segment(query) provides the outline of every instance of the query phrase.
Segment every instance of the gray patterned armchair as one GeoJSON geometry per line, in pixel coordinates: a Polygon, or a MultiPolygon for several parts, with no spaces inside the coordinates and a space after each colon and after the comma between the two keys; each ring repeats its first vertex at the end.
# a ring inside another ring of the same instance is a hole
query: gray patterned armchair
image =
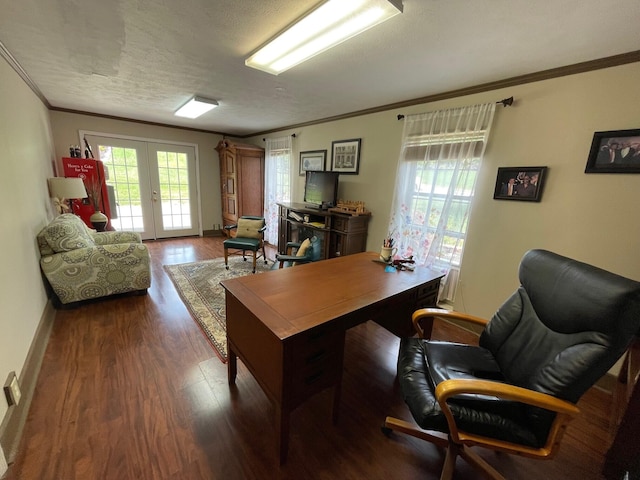
{"type": "Polygon", "coordinates": [[[37,239],[41,255],[40,266],[60,303],[64,304],[116,294],[135,291],[145,293],[151,282],[150,257],[147,247],[141,241],[140,234],[133,232],[95,232],[87,227],[79,217],[73,214],[64,214],[57,217],[38,234],[37,239]]]}

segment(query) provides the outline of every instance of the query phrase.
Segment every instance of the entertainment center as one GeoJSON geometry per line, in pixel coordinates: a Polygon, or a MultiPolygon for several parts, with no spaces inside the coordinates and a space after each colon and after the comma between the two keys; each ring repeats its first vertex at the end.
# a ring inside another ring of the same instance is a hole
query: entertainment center
{"type": "Polygon", "coordinates": [[[287,242],[300,242],[315,235],[321,240],[323,257],[325,259],[349,255],[365,251],[368,231],[369,213],[356,215],[310,207],[303,203],[278,203],[279,208],[278,251],[285,254],[287,242]]]}

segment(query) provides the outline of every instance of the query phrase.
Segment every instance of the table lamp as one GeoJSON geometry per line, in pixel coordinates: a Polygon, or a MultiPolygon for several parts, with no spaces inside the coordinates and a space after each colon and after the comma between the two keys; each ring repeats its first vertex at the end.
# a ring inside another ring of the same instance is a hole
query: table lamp
{"type": "Polygon", "coordinates": [[[60,202],[59,207],[60,213],[64,213],[63,209],[65,208],[63,203],[65,199],[68,200],[69,206],[67,207],[72,214],[73,210],[72,200],[76,199],[88,197],[83,180],[80,178],[75,178],[55,177],[48,180],[51,198],[57,198],[60,202]]]}

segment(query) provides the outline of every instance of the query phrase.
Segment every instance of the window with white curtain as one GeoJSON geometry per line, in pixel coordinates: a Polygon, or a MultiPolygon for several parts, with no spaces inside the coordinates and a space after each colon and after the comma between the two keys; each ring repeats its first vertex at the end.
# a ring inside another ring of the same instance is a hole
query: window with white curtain
{"type": "Polygon", "coordinates": [[[265,198],[264,212],[267,228],[265,232],[265,240],[272,245],[277,245],[278,241],[278,209],[277,202],[291,202],[291,168],[292,140],[291,136],[287,136],[273,139],[266,138],[265,155],[265,198]]]}
{"type": "Polygon", "coordinates": [[[492,103],[406,116],[404,122],[403,137],[390,224],[390,235],[398,249],[397,255],[404,257],[412,256],[418,265],[424,265],[447,274],[451,268],[458,269],[461,263],[475,188],[496,105],[492,103]]]}

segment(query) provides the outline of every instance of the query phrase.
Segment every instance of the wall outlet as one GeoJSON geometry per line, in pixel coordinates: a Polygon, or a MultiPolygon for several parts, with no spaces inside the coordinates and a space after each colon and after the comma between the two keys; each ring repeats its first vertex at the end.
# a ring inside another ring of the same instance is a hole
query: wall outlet
{"type": "Polygon", "coordinates": [[[21,395],[20,389],[17,377],[14,371],[10,373],[4,386],[4,390],[7,402],[9,406],[17,405],[20,401],[21,395]]]}

